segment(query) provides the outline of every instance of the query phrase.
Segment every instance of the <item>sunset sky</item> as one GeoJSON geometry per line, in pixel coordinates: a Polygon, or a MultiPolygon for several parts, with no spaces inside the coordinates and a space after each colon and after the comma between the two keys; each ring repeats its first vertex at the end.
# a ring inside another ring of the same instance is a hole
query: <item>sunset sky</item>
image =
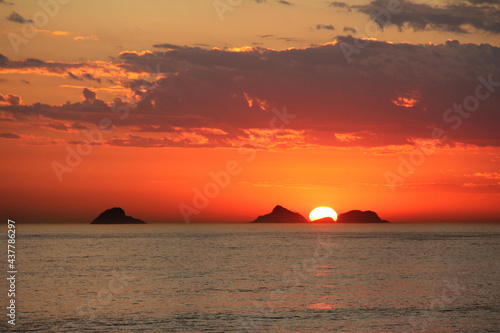
{"type": "Polygon", "coordinates": [[[414,1],[224,0],[41,0],[0,0],[0,127],[2,215],[23,222],[89,222],[105,209],[120,206],[130,215],[150,222],[199,221],[250,221],[279,204],[307,216],[317,206],[330,206],[340,213],[353,209],[374,210],[384,219],[397,222],[500,221],[500,0],[414,1]]]}

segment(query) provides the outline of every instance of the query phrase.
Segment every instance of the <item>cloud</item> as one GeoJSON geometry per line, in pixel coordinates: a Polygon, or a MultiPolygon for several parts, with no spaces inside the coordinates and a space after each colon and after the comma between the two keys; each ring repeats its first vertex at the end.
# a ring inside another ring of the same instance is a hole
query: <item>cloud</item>
{"type": "Polygon", "coordinates": [[[334,2],[330,2],[328,6],[330,7],[337,8],[344,8],[351,12],[351,7],[346,3],[345,2],[333,1],[334,2]]]}
{"type": "Polygon", "coordinates": [[[70,72],[67,72],[67,73],[69,77],[70,78],[76,80],[81,80],[79,81],[83,80],[79,77],[70,72]]]}
{"type": "Polygon", "coordinates": [[[38,69],[40,74],[44,72],[58,74],[64,77],[71,68],[80,68],[86,66],[85,64],[81,63],[48,62],[47,62],[34,58],[29,58],[25,60],[11,60],[2,54],[0,54],[0,73],[13,73],[23,73],[23,69],[30,72],[34,72],[38,69]]]}
{"type": "Polygon", "coordinates": [[[92,61],[81,63],[60,62],[54,61],[45,61],[34,58],[30,58],[23,60],[11,60],[2,54],[0,54],[0,74],[6,74],[10,73],[21,74],[35,74],[49,76],[69,77],[75,79],[85,78],[91,80],[90,75],[97,83],[102,78],[116,82],[116,80],[125,80],[135,78],[139,75],[148,75],[147,68],[138,66],[131,68],[125,68],[124,65],[116,64],[114,62],[92,61]]]}
{"type": "Polygon", "coordinates": [[[71,128],[78,130],[85,129],[89,128],[87,126],[78,122],[72,123],[71,128]]]}
{"type": "Polygon", "coordinates": [[[500,173],[496,172],[477,172],[471,175],[465,175],[469,177],[473,177],[484,178],[490,180],[500,180],[500,173]]]}
{"type": "Polygon", "coordinates": [[[346,3],[344,2],[334,1],[329,3],[329,7],[344,8],[349,8],[349,5],[346,3]]]}
{"type": "Polygon", "coordinates": [[[356,33],[357,31],[355,28],[351,27],[344,27],[343,30],[345,32],[349,32],[356,33]]]}
{"type": "Polygon", "coordinates": [[[356,10],[369,15],[383,28],[384,25],[395,25],[401,30],[407,27],[416,31],[423,30],[433,30],[446,31],[458,33],[470,33],[470,27],[480,30],[492,33],[500,33],[500,10],[498,6],[498,1],[473,0],[468,2],[453,2],[440,7],[408,1],[402,2],[400,13],[392,15],[390,19],[383,22],[378,19],[373,17],[373,13],[377,13],[388,8],[392,0],[375,0],[366,5],[361,5],[353,6],[356,10]]]}
{"type": "MultiPolygon", "coordinates": [[[[288,1],[284,0],[276,0],[277,3],[284,5],[293,6],[294,4],[288,1]]],[[[267,0],[254,0],[255,2],[260,4],[265,3],[267,3],[267,0]]]]}
{"type": "Polygon", "coordinates": [[[51,129],[62,132],[78,132],[78,131],[83,129],[87,129],[88,127],[78,122],[75,122],[72,124],[68,122],[58,121],[53,121],[55,122],[50,122],[45,125],[44,126],[50,129],[51,129]]]}
{"type": "MultiPolygon", "coordinates": [[[[357,144],[371,146],[390,144],[406,144],[408,137],[427,137],[431,135],[430,125],[449,127],[443,120],[443,113],[454,104],[448,101],[461,102],[474,91],[479,75],[487,76],[491,73],[500,79],[500,49],[491,46],[465,45],[450,43],[443,45],[417,45],[371,42],[352,64],[347,64],[339,44],[289,50],[253,49],[247,52],[237,52],[184,47],[172,49],[168,52],[129,56],[121,59],[130,64],[157,65],[164,70],[177,73],[162,80],[137,107],[146,111],[161,110],[170,116],[169,126],[219,127],[234,135],[242,128],[256,128],[269,126],[270,115],[266,112],[286,105],[297,110],[307,110],[307,114],[297,115],[301,122],[297,129],[306,130],[312,141],[321,144],[357,144]],[[374,122],[384,124],[371,135],[347,142],[330,139],[334,133],[356,133],[368,129],[374,122]],[[412,114],[402,114],[402,110],[411,106],[412,114]],[[386,132],[381,128],[387,126],[392,129],[386,132]],[[477,59],[473,63],[467,59],[477,59]],[[450,89],[450,81],[454,87],[450,89]]],[[[482,104],[483,112],[468,121],[467,128],[450,134],[451,140],[475,141],[481,137],[481,125],[489,128],[490,143],[498,139],[491,121],[499,117],[491,109],[497,96],[482,104]]],[[[353,44],[354,38],[340,37],[338,41],[353,44]]]]}
{"type": "Polygon", "coordinates": [[[500,5],[500,1],[498,0],[464,0],[472,4],[481,4],[500,5]]]}
{"type": "Polygon", "coordinates": [[[96,36],[95,35],[91,36],[78,36],[73,38],[74,41],[87,40],[97,41],[101,40],[96,36]]]}
{"type": "Polygon", "coordinates": [[[158,48],[164,48],[172,50],[176,50],[185,49],[188,47],[186,46],[181,46],[173,44],[167,43],[163,43],[161,44],[157,44],[153,45],[153,47],[158,48]]]}
{"type": "Polygon", "coordinates": [[[284,37],[276,36],[272,34],[265,34],[263,35],[257,35],[257,37],[262,38],[269,38],[277,40],[283,40],[289,42],[298,42],[299,40],[295,38],[291,37],[284,37]]]}
{"type": "Polygon", "coordinates": [[[101,83],[101,79],[99,78],[94,77],[92,74],[84,72],[81,75],[81,77],[78,76],[73,74],[72,72],[67,72],[69,78],[80,81],[84,81],[82,80],[85,79],[98,82],[99,83],[101,83]]]}
{"type": "Polygon", "coordinates": [[[70,35],[70,32],[66,31],[54,30],[48,30],[38,29],[38,33],[39,32],[50,34],[56,36],[66,36],[70,35]]]}
{"type": "Polygon", "coordinates": [[[2,54],[0,54],[0,65],[1,67],[5,67],[7,65],[8,59],[7,57],[2,54]]]}
{"type": "MultiPolygon", "coordinates": [[[[126,89],[128,97],[109,103],[99,100],[97,94],[102,89],[111,89],[107,84],[91,90],[82,86],[83,101],[54,105],[36,104],[15,106],[4,102],[0,109],[5,116],[18,122],[43,121],[64,130],[63,123],[67,130],[57,135],[70,135],[75,123],[91,128],[105,117],[111,118],[118,131],[101,144],[128,147],[256,147],[260,149],[282,149],[295,146],[379,147],[415,147],[430,140],[434,128],[442,128],[449,138],[444,144],[434,142],[432,147],[485,146],[500,146],[499,121],[500,87],[494,85],[495,93],[480,103],[480,107],[462,120],[461,128],[454,130],[451,126],[455,123],[443,119],[444,113],[474,94],[479,83],[478,77],[500,83],[500,48],[487,45],[461,44],[454,40],[441,45],[418,45],[358,40],[352,37],[339,36],[335,42],[298,49],[279,50],[245,47],[223,50],[166,44],[155,52],[123,52],[109,63],[99,65],[101,69],[120,68],[120,89],[126,89]],[[365,43],[366,47],[352,57],[351,63],[347,63],[341,46],[365,43]],[[118,106],[129,110],[128,116],[122,120],[115,111],[118,106]],[[155,69],[156,74],[144,73],[145,68],[155,69]],[[274,127],[284,126],[283,131],[276,131],[274,127]]],[[[89,68],[74,64],[43,62],[35,60],[13,61],[3,59],[4,68],[16,68],[28,71],[42,67],[49,67],[51,71],[66,70],[61,74],[66,77],[69,70],[82,79],[89,68]]],[[[18,131],[13,127],[3,131],[18,131]]],[[[480,92],[489,92],[484,86],[480,92]]]]}
{"type": "Polygon", "coordinates": [[[52,122],[47,125],[49,127],[56,130],[66,132],[72,127],[66,125],[66,124],[60,121],[56,122],[52,122]]]}
{"type": "Polygon", "coordinates": [[[5,96],[0,94],[0,105],[7,105],[18,106],[22,104],[22,100],[19,96],[12,94],[5,95],[5,96]]]}
{"type": "Polygon", "coordinates": [[[317,24],[316,27],[317,30],[322,30],[320,29],[327,30],[335,30],[335,27],[333,25],[317,24]]]}
{"type": "Polygon", "coordinates": [[[6,17],[6,19],[12,22],[23,24],[26,23],[33,23],[33,21],[25,18],[16,12],[14,10],[10,15],[6,17]]]}
{"type": "Polygon", "coordinates": [[[277,40],[284,40],[288,42],[298,42],[299,40],[295,38],[291,37],[276,37],[277,40]]]}
{"type": "Polygon", "coordinates": [[[99,78],[97,78],[92,75],[88,73],[82,74],[84,75],[82,76],[86,79],[98,82],[99,83],[101,83],[101,79],[99,78]]]}
{"type": "Polygon", "coordinates": [[[410,108],[414,106],[418,101],[417,99],[410,97],[403,97],[401,96],[396,99],[392,101],[395,105],[403,107],[410,108]]]}
{"type": "Polygon", "coordinates": [[[128,137],[124,138],[114,138],[106,141],[105,144],[112,146],[127,147],[191,147],[195,148],[204,147],[210,147],[221,146],[213,141],[211,142],[205,137],[192,132],[189,133],[181,132],[179,133],[174,133],[168,137],[150,137],[148,138],[139,136],[132,134],[128,134],[128,137]]]}
{"type": "Polygon", "coordinates": [[[96,100],[96,93],[86,88],[85,87],[83,91],[83,95],[85,99],[85,101],[87,101],[92,102],[96,100]]]}
{"type": "Polygon", "coordinates": [[[303,146],[307,146],[303,131],[291,130],[249,129],[240,132],[238,136],[232,136],[224,131],[217,128],[178,128],[174,131],[166,132],[161,136],[147,137],[137,135],[129,132],[126,137],[118,138],[112,138],[102,143],[105,145],[123,147],[180,147],[191,148],[230,147],[235,148],[242,147],[252,149],[263,149],[276,150],[303,146]]]}
{"type": "Polygon", "coordinates": [[[70,34],[68,31],[64,31],[57,30],[53,31],[50,31],[51,34],[58,36],[66,36],[70,34]]]}
{"type": "Polygon", "coordinates": [[[21,137],[19,135],[12,133],[0,133],[0,138],[11,139],[20,139],[21,137]]]}
{"type": "Polygon", "coordinates": [[[349,142],[357,140],[363,139],[363,137],[356,133],[335,133],[335,138],[343,142],[349,142]]]}

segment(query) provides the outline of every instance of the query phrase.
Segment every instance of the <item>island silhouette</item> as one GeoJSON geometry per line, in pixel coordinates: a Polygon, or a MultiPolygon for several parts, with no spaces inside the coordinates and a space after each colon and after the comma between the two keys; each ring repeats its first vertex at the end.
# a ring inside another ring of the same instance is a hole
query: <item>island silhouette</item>
{"type": "Polygon", "coordinates": [[[381,219],[378,214],[372,211],[368,211],[352,210],[338,215],[337,221],[334,221],[331,217],[327,217],[310,222],[300,214],[287,209],[280,205],[274,207],[271,213],[260,216],[250,223],[389,223],[389,221],[381,219]]]}
{"type": "Polygon", "coordinates": [[[91,224],[144,224],[146,223],[142,220],[135,218],[126,215],[124,210],[119,207],[114,207],[106,210],[91,222],[91,224]]]}
{"type": "Polygon", "coordinates": [[[381,219],[378,214],[372,211],[352,210],[338,215],[337,223],[389,223],[389,221],[381,219]]]}
{"type": "Polygon", "coordinates": [[[271,213],[260,216],[255,220],[251,223],[308,223],[308,221],[300,214],[289,210],[279,205],[274,207],[271,213]]]}

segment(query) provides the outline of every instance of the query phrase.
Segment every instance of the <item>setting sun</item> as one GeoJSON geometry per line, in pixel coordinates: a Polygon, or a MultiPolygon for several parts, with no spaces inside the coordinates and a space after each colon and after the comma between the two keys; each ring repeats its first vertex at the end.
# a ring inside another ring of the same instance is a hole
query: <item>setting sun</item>
{"type": "Polygon", "coordinates": [[[313,221],[328,217],[330,217],[334,220],[336,221],[337,219],[337,213],[332,208],[328,207],[317,207],[310,212],[309,217],[310,220],[313,221]]]}

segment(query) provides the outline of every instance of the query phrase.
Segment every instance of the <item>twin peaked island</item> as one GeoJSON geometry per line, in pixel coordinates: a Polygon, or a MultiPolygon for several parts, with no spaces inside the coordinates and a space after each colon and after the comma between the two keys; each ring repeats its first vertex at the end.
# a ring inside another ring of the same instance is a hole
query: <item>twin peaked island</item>
{"type": "MultiPolygon", "coordinates": [[[[374,211],[366,211],[353,210],[339,215],[337,221],[335,222],[332,218],[328,217],[314,221],[313,223],[387,223],[389,222],[381,219],[374,211]]],[[[289,210],[279,205],[278,205],[268,214],[260,216],[250,223],[312,223],[305,218],[300,214],[289,210]]],[[[124,209],[115,207],[107,210],[100,214],[97,218],[93,220],[91,224],[145,224],[144,221],[125,215],[124,209]]]]}

